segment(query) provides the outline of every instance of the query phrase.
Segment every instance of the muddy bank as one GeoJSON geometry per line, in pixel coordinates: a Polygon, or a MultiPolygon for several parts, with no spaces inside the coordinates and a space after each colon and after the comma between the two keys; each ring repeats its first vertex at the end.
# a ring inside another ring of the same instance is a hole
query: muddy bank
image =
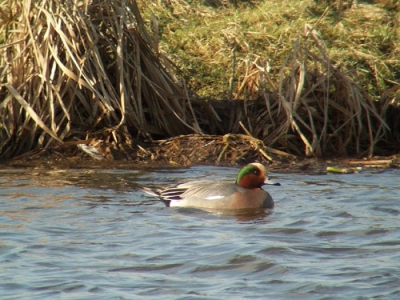
{"type": "Polygon", "coordinates": [[[400,153],[388,156],[375,156],[370,158],[350,157],[335,157],[321,158],[296,156],[279,150],[267,147],[259,140],[250,136],[228,134],[223,136],[199,135],[185,135],[163,140],[148,142],[136,142],[120,144],[110,143],[100,140],[82,140],[64,143],[64,145],[46,149],[37,149],[0,163],[4,168],[25,167],[33,168],[37,167],[56,168],[100,168],[104,169],[117,168],[126,169],[172,167],[184,167],[196,165],[210,165],[239,166],[251,162],[258,161],[268,166],[271,171],[287,173],[325,173],[329,171],[339,173],[349,173],[358,172],[368,168],[384,169],[400,167],[400,153]]]}

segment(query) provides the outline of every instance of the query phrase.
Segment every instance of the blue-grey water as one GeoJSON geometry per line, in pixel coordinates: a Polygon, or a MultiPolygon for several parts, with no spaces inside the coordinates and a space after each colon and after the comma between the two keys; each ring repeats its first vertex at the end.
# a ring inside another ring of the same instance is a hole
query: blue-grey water
{"type": "Polygon", "coordinates": [[[59,170],[39,168],[0,169],[0,299],[231,299],[400,299],[400,169],[366,170],[356,174],[342,175],[270,174],[283,185],[268,189],[275,199],[276,207],[270,214],[248,218],[219,215],[196,210],[167,208],[160,202],[137,188],[197,179],[230,179],[236,176],[237,168],[203,166],[188,168],[149,170],[135,170],[133,165],[131,169],[69,169],[59,170]]]}

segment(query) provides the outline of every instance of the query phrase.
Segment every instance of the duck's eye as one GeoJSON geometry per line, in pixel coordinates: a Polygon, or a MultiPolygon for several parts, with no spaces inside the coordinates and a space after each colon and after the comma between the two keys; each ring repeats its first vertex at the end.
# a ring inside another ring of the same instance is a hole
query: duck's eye
{"type": "Polygon", "coordinates": [[[253,170],[253,174],[258,175],[260,174],[260,171],[258,169],[254,169],[256,170],[253,170]]]}

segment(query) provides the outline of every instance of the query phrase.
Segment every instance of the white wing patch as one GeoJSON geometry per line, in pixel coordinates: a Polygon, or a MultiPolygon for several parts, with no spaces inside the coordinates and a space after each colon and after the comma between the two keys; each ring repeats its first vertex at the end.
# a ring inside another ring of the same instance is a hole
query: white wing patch
{"type": "Polygon", "coordinates": [[[220,199],[226,197],[222,195],[211,195],[213,196],[209,196],[204,199],[207,200],[215,200],[220,199]]]}

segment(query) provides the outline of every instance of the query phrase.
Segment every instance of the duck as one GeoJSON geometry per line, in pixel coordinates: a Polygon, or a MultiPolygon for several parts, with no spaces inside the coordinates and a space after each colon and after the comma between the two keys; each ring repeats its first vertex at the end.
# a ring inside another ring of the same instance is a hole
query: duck
{"type": "Polygon", "coordinates": [[[262,186],[267,185],[272,185],[279,186],[281,185],[268,179],[268,174],[265,166],[260,163],[250,163],[241,168],[236,178],[236,182],[230,182],[206,180],[192,181],[156,191],[147,189],[143,191],[158,197],[167,207],[189,207],[207,210],[232,210],[255,209],[272,209],[274,206],[274,201],[272,197],[262,186]]]}

